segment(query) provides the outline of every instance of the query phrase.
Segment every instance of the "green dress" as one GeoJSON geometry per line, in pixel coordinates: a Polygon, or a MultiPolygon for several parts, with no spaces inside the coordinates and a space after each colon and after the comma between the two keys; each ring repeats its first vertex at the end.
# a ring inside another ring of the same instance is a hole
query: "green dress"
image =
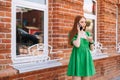
{"type": "MultiPolygon", "coordinates": [[[[83,38],[81,38],[80,41],[80,47],[76,48],[78,47],[73,46],[72,53],[71,54],[69,63],[67,73],[68,76],[93,76],[95,73],[95,69],[93,61],[90,50],[89,45],[89,41],[83,38]]],[[[73,41],[77,39],[77,33],[73,38],[71,42],[72,45],[73,41]]],[[[90,33],[88,32],[85,33],[87,34],[85,35],[90,36],[90,33]]]]}

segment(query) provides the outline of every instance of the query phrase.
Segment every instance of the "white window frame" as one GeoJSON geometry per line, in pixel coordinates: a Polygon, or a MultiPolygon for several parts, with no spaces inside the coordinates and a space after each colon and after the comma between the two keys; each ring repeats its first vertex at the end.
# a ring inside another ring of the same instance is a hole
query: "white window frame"
{"type": "Polygon", "coordinates": [[[97,40],[97,2],[98,1],[94,0],[96,3],[96,13],[95,11],[96,14],[95,15],[86,13],[84,11],[84,14],[85,18],[90,19],[96,20],[95,21],[95,41],[94,41],[96,44],[97,40]]]}
{"type": "Polygon", "coordinates": [[[11,30],[12,37],[12,41],[11,46],[12,44],[11,48],[12,46],[11,50],[11,54],[13,63],[20,63],[27,62],[31,60],[37,60],[42,56],[31,56],[21,57],[17,57],[16,52],[16,6],[24,7],[29,8],[36,9],[37,10],[44,11],[44,46],[45,44],[44,52],[45,54],[43,55],[48,55],[48,46],[47,48],[48,42],[48,0],[46,0],[46,4],[45,5],[32,2],[21,0],[12,0],[12,24],[11,22],[12,29],[11,27],[12,31],[11,30]]]}
{"type": "MultiPolygon", "coordinates": [[[[95,38],[95,42],[94,40],[95,44],[95,46],[96,46],[100,46],[97,44],[100,42],[97,42],[97,4],[97,0],[94,0],[96,4],[96,10],[95,14],[96,12],[95,16],[94,14],[90,14],[84,13],[84,16],[88,19],[96,20],[95,21],[95,30],[94,28],[95,32],[95,36],[94,34],[95,38]]],[[[97,52],[97,51],[96,47],[95,48],[94,52],[93,50],[92,52],[92,56],[94,60],[108,57],[107,53],[97,52]]],[[[101,49],[103,49],[102,46],[101,49]]]]}

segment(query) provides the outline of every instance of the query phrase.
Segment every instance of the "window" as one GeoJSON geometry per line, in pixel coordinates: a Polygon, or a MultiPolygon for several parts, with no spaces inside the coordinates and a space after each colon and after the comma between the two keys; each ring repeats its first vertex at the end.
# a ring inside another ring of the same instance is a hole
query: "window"
{"type": "Polygon", "coordinates": [[[16,55],[19,56],[33,55],[31,54],[27,51],[28,49],[28,47],[32,46],[39,43],[45,43],[43,42],[44,40],[44,22],[43,24],[44,20],[44,11],[37,10],[29,8],[21,7],[17,6],[16,9],[16,49],[17,47],[16,51],[16,55]]]}
{"type": "Polygon", "coordinates": [[[85,16],[87,20],[86,23],[86,27],[87,25],[86,30],[89,31],[93,36],[94,41],[95,43],[95,48],[92,52],[92,55],[93,59],[98,59],[108,57],[108,55],[107,54],[102,52],[103,48],[104,50],[105,48],[104,49],[101,43],[97,42],[97,1],[95,0],[84,0],[84,7],[83,5],[84,12],[84,16],[85,16]]]}
{"type": "Polygon", "coordinates": [[[57,61],[59,59],[50,59],[51,56],[47,54],[49,53],[52,53],[52,46],[48,45],[48,0],[12,0],[12,59],[13,63],[12,65],[15,69],[19,70],[20,73],[27,72],[35,70],[47,68],[57,66],[62,65],[61,63],[57,61]]]}
{"type": "Polygon", "coordinates": [[[16,0],[12,0],[12,54],[11,52],[13,64],[12,65],[15,69],[19,70],[19,73],[27,72],[35,70],[47,68],[57,66],[62,65],[61,63],[57,61],[59,59],[50,59],[51,56],[47,53],[52,53],[52,46],[48,45],[48,0],[16,0]]]}
{"type": "Polygon", "coordinates": [[[85,18],[86,16],[87,22],[87,28],[86,29],[92,33],[94,41],[96,42],[97,40],[97,34],[96,36],[97,32],[97,24],[96,26],[97,18],[97,12],[96,8],[97,10],[96,6],[97,8],[96,3],[97,5],[96,0],[84,0],[84,7],[83,5],[84,13],[85,18]]]}
{"type": "Polygon", "coordinates": [[[43,55],[46,54],[47,56],[48,54],[48,50],[47,52],[48,48],[47,46],[48,44],[48,11],[47,0],[41,0],[43,1],[36,0],[32,1],[34,0],[13,0],[12,3],[12,57],[13,63],[26,62],[28,61],[37,59],[36,57],[38,57],[38,59],[43,55]],[[29,52],[28,49],[29,48],[32,46],[36,45],[37,44],[43,44],[45,45],[43,53],[45,54],[43,54],[34,54],[34,55],[29,52]]]}

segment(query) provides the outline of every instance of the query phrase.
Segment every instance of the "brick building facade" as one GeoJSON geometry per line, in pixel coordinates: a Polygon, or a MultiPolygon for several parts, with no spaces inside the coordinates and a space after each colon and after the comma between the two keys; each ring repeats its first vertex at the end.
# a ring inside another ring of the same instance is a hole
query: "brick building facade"
{"type": "MultiPolygon", "coordinates": [[[[77,14],[82,15],[84,14],[83,7],[84,0],[49,0],[48,3],[48,43],[53,46],[53,50],[56,51],[61,50],[63,54],[61,55],[57,55],[64,58],[62,61],[63,65],[61,66],[50,68],[39,70],[32,71],[24,73],[20,73],[16,70],[12,68],[9,64],[12,64],[12,60],[11,53],[12,55],[11,49],[12,41],[11,37],[12,19],[12,0],[0,0],[0,80],[71,80],[71,77],[66,76],[66,74],[67,66],[71,50],[71,46],[68,45],[68,33],[70,30],[73,24],[74,19],[77,14]]],[[[119,36],[120,30],[120,17],[119,19],[120,13],[120,1],[118,0],[97,0],[97,41],[101,42],[102,43],[104,47],[108,48],[107,53],[111,54],[110,55],[108,58],[98,59],[99,60],[94,60],[95,66],[97,72],[96,75],[91,78],[91,80],[110,80],[115,77],[118,76],[120,76],[120,56],[116,51],[116,41],[120,42],[120,34],[119,36]],[[117,31],[116,29],[116,21],[117,17],[116,16],[118,13],[118,22],[117,31]],[[118,11],[117,13],[117,9],[118,7],[118,11]]]]}

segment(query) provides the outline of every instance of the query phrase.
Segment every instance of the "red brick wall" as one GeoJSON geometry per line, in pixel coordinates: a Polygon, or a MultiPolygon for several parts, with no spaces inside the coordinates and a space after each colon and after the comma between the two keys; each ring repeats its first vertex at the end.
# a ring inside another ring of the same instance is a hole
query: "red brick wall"
{"type": "Polygon", "coordinates": [[[50,42],[49,43],[56,49],[61,49],[68,48],[68,44],[67,40],[68,36],[68,32],[69,32],[73,25],[74,17],[77,15],[81,15],[83,14],[83,10],[82,8],[83,4],[81,0],[81,2],[79,1],[63,0],[50,0],[49,3],[49,32],[52,34],[49,34],[49,38],[50,42]]]}
{"type": "Polygon", "coordinates": [[[54,51],[57,51],[62,50],[64,54],[64,56],[63,54],[64,58],[69,58],[70,53],[71,49],[69,48],[71,48],[69,44],[68,46],[68,34],[71,29],[72,28],[74,19],[76,15],[83,15],[83,1],[75,0],[77,1],[69,0],[49,0],[49,44],[53,46],[54,51]]]}
{"type": "Polygon", "coordinates": [[[117,0],[98,0],[98,25],[97,26],[98,30],[97,28],[98,34],[97,32],[98,37],[98,41],[102,43],[103,43],[104,47],[106,47],[110,50],[112,50],[109,52],[115,51],[116,41],[116,8],[117,0]]]}
{"type": "Polygon", "coordinates": [[[91,80],[110,80],[116,77],[116,76],[120,76],[120,66],[119,68],[120,64],[120,56],[115,56],[117,57],[113,56],[115,57],[110,57],[106,59],[96,60],[95,63],[95,67],[97,72],[95,76],[93,76],[91,80]]]}
{"type": "Polygon", "coordinates": [[[0,0],[0,70],[8,67],[6,66],[10,63],[11,63],[10,57],[11,53],[11,0],[0,0]]]}

